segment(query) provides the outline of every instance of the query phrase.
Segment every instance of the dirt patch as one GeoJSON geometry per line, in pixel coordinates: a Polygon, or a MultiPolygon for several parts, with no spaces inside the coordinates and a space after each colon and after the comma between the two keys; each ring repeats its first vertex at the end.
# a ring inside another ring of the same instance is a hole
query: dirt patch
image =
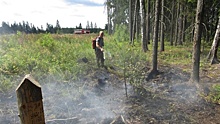
{"type": "MultiPolygon", "coordinates": [[[[205,101],[202,96],[205,88],[209,86],[207,83],[202,83],[207,81],[219,82],[219,80],[208,80],[202,79],[203,82],[199,84],[194,85],[187,83],[190,77],[190,75],[177,68],[172,68],[164,66],[159,69],[160,73],[157,77],[152,80],[146,81],[143,82],[143,87],[135,88],[129,85],[128,86],[128,98],[126,97],[125,92],[124,81],[116,75],[105,69],[94,70],[90,70],[91,72],[81,80],[76,82],[72,81],[64,82],[59,82],[53,81],[49,83],[42,85],[44,109],[46,121],[47,124],[55,124],[59,123],[70,124],[95,124],[99,123],[104,124],[117,124],[121,123],[134,124],[141,124],[150,123],[154,124],[177,123],[187,123],[202,124],[213,123],[218,124],[220,116],[220,106],[216,104],[212,104],[205,101]]],[[[15,92],[9,93],[0,93],[0,123],[8,123],[19,124],[19,122],[15,92]]],[[[146,73],[150,67],[146,67],[146,73]]]]}
{"type": "Polygon", "coordinates": [[[160,123],[191,123],[200,124],[215,123],[215,124],[219,123],[218,119],[220,116],[220,106],[215,104],[208,103],[203,99],[202,95],[204,95],[204,89],[208,87],[204,83],[196,84],[192,84],[188,83],[190,76],[189,74],[184,72],[180,69],[167,67],[162,67],[160,70],[160,74],[154,79],[143,83],[144,85],[143,89],[140,89],[142,94],[138,94],[131,96],[128,103],[131,107],[128,108],[127,112],[130,118],[130,122],[137,122],[139,119],[138,123],[151,123],[155,124],[160,123]]]}

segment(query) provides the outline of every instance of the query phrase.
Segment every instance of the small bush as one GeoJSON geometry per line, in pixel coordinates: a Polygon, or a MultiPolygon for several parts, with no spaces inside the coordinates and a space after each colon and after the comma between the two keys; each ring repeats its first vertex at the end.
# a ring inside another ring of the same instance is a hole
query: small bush
{"type": "Polygon", "coordinates": [[[128,41],[129,39],[129,34],[128,29],[126,25],[116,25],[116,28],[113,36],[115,41],[119,42],[128,41]]]}
{"type": "Polygon", "coordinates": [[[215,103],[220,104],[220,85],[213,85],[213,88],[212,86],[211,91],[207,97],[207,99],[211,102],[215,103]]]}
{"type": "Polygon", "coordinates": [[[53,38],[52,38],[50,34],[45,34],[45,36],[44,34],[42,38],[41,36],[41,38],[37,40],[37,44],[38,43],[43,47],[45,47],[52,51],[53,49],[54,51],[55,42],[53,38]]]}

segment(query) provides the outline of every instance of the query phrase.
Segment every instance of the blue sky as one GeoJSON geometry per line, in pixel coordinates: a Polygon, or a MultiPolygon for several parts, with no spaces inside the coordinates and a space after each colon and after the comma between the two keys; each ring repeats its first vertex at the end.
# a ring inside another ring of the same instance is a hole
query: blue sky
{"type": "Polygon", "coordinates": [[[86,27],[87,21],[94,23],[93,24],[97,23],[97,27],[104,28],[104,27],[107,22],[107,16],[104,4],[105,0],[0,0],[0,24],[3,20],[4,21],[10,24],[26,21],[33,24],[36,27],[41,27],[41,24],[45,29],[46,27],[46,22],[55,26],[56,24],[56,20],[59,20],[61,27],[73,27],[78,26],[80,22],[81,23],[84,29],[86,27]]]}

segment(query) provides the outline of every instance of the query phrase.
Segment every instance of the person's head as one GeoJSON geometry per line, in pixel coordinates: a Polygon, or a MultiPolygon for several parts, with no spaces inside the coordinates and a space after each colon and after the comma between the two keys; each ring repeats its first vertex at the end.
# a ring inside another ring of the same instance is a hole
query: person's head
{"type": "Polygon", "coordinates": [[[102,31],[100,31],[99,34],[100,37],[103,37],[104,36],[104,32],[102,31]]]}

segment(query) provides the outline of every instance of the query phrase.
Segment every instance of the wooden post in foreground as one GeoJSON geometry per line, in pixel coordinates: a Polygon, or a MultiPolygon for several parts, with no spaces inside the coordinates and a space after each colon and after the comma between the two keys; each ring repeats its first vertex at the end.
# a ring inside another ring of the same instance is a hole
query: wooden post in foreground
{"type": "Polygon", "coordinates": [[[26,75],[22,81],[18,86],[16,89],[17,98],[19,113],[18,117],[19,116],[21,124],[45,124],[45,119],[44,115],[43,104],[42,99],[43,99],[42,95],[41,88],[40,84],[36,81],[29,75],[26,75]]]}

